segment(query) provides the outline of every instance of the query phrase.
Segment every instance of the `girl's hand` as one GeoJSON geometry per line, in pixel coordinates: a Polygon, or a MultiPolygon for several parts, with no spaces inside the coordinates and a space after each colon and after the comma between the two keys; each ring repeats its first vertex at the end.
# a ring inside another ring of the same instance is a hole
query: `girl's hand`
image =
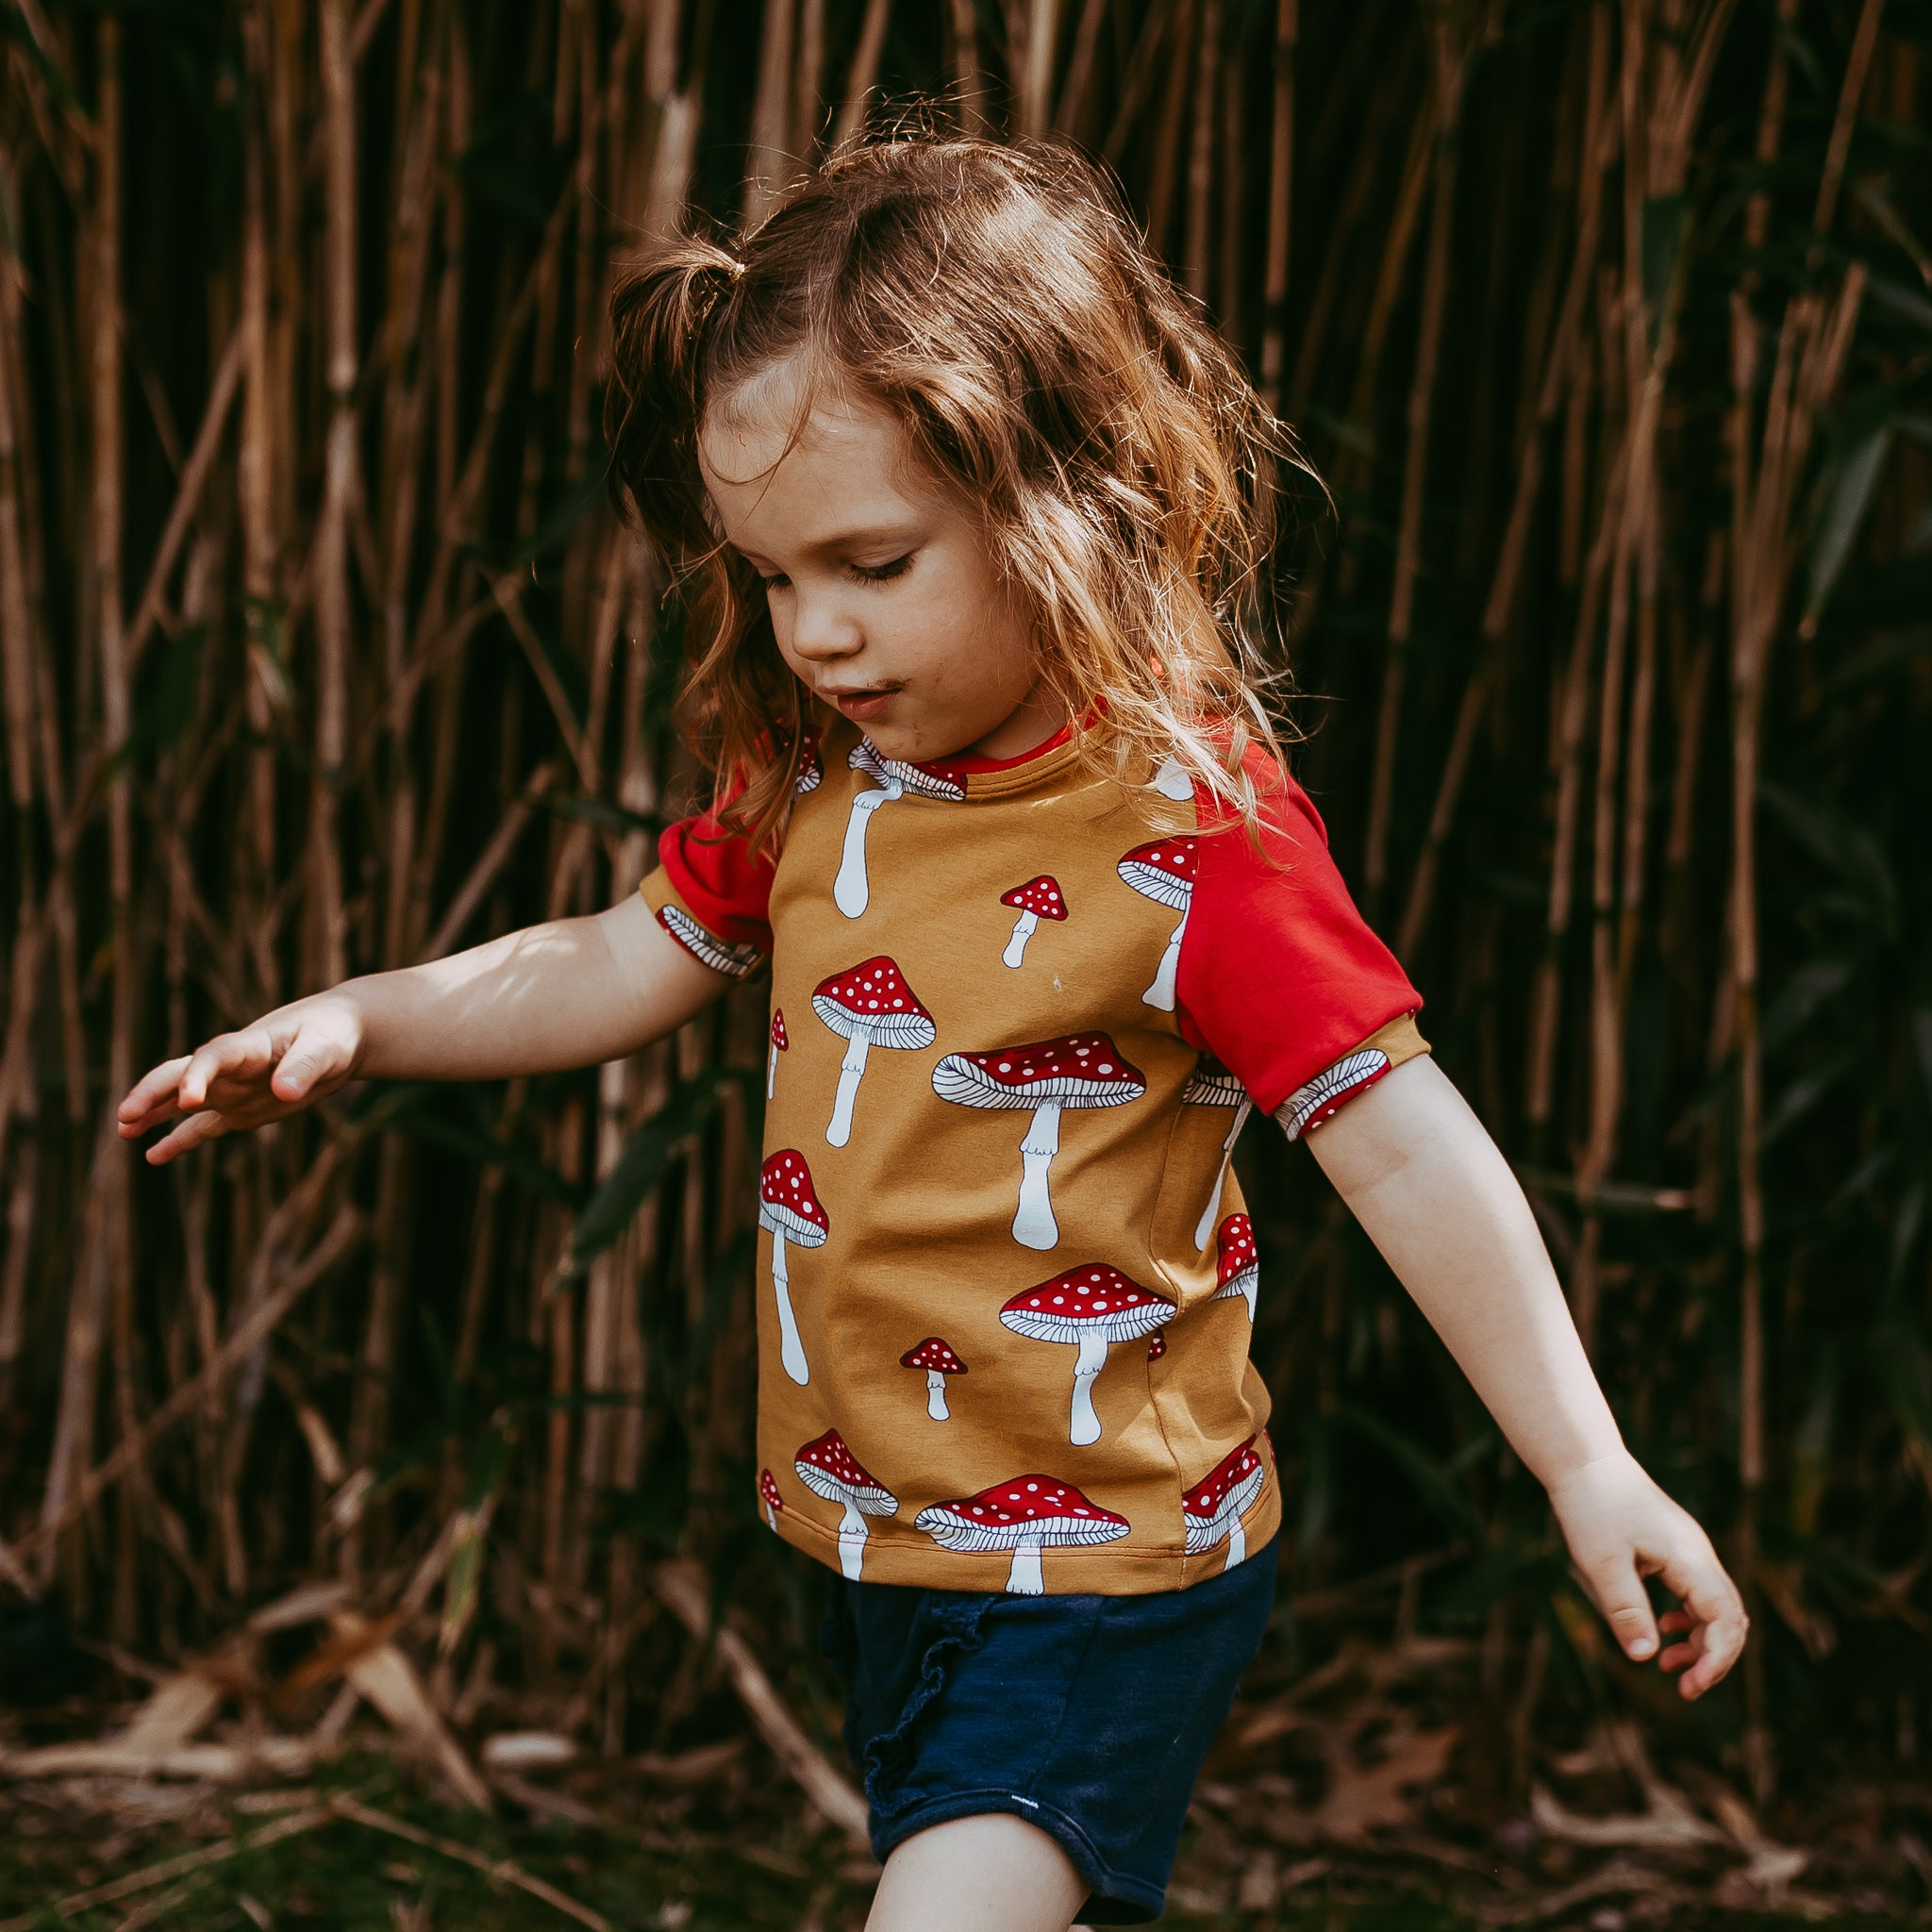
{"type": "Polygon", "coordinates": [[[1662,1491],[1627,1452],[1590,1460],[1549,1487],[1552,1503],[1577,1569],[1626,1656],[1643,1661],[1657,1652],[1659,1623],[1654,1616],[1643,1579],[1658,1575],[1683,1607],[1663,1614],[1661,1631],[1681,1640],[1665,1648],[1657,1660],[1665,1672],[1684,1671],[1679,1689],[1687,1700],[1700,1696],[1724,1677],[1743,1648],[1748,1622],[1739,1592],[1697,1522],[1662,1491]]]}
{"type": "Polygon", "coordinates": [[[159,1064],[136,1084],[117,1109],[118,1133],[132,1141],[160,1124],[180,1123],[145,1152],[149,1164],[162,1165],[202,1143],[237,1129],[252,1128],[288,1116],[327,1096],[356,1075],[363,1040],[363,1018],[355,997],[340,989],[287,1005],[240,1031],[218,1036],[189,1056],[159,1064]]]}

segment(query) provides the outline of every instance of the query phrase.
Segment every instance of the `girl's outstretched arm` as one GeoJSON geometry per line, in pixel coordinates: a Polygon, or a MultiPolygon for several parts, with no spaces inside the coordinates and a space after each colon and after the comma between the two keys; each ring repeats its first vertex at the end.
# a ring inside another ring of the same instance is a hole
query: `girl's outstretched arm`
{"type": "Polygon", "coordinates": [[[476,1080],[559,1071],[619,1058],[675,1029],[732,982],[697,960],[663,930],[641,897],[634,895],[602,913],[535,925],[433,962],[358,978],[289,1005],[149,1072],[118,1108],[118,1130],[125,1140],[174,1124],[145,1157],[159,1165],[221,1134],[282,1119],[358,1078],[476,1080]]]}
{"type": "Polygon", "coordinates": [[[1695,1698],[1724,1677],[1743,1647],[1747,1620],[1738,1592],[1698,1524],[1655,1484],[1627,1452],[1582,1347],[1528,1205],[1508,1165],[1461,1095],[1430,1058],[1405,1062],[1307,1138],[1319,1163],[1455,1357],[1522,1459],[1547,1490],[1574,1561],[1627,1656],[1641,1660],[1657,1653],[1658,1632],[1642,1579],[1657,1574],[1684,1606],[1663,1618],[1663,1631],[1678,1638],[1658,1659],[1665,1670],[1684,1670],[1680,1689],[1695,1698]]]}

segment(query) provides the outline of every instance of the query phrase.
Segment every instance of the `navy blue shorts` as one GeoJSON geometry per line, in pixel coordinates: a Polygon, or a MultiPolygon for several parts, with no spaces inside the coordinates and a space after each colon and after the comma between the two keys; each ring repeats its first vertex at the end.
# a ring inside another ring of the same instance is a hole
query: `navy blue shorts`
{"type": "Polygon", "coordinates": [[[848,1688],[847,1744],[863,1775],[873,1848],[880,1861],[914,1833],[958,1817],[1008,1812],[1055,1838],[1092,1891],[1081,1916],[1092,1924],[1135,1924],[1158,1918],[1196,1776],[1268,1624],[1276,1574],[1274,1541],[1233,1569],[1183,1591],[1129,1596],[972,1593],[836,1578],[822,1641],[848,1688]]]}

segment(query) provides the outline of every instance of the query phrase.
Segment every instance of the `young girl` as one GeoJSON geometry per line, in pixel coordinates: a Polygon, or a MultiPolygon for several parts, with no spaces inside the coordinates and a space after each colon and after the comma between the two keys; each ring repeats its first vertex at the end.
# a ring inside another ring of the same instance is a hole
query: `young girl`
{"type": "Polygon", "coordinates": [[[302,999],[146,1075],[120,1108],[124,1136],[171,1123],[151,1161],[307,1107],[352,1078],[505,1078],[629,1055],[769,961],[773,1010],[758,1286],[760,1513],[836,1574],[826,1641],[850,1687],[848,1735],[884,1863],[873,1927],[1041,1932],[1157,1917],[1194,1775],[1268,1620],[1281,1508],[1263,1385],[1248,1358],[1257,1264],[1228,1153],[1251,1105],[1309,1145],[1549,1494],[1577,1566],[1629,1657],[1658,1655],[1646,1575],[1679,1598],[1658,1662],[1696,1697],[1726,1674],[1745,1636],[1740,1602],[1702,1533],[1624,1450],[1517,1183],[1416,1029],[1420,997],[1355,910],[1252,692],[1272,469],[1292,453],[1229,357],[1148,257],[1098,175],[1065,152],[931,139],[874,145],[831,161],[732,251],[690,242],[629,276],[616,294],[610,425],[616,480],[688,600],[691,724],[722,780],[712,810],[663,835],[658,868],[625,904],[302,999]]]}

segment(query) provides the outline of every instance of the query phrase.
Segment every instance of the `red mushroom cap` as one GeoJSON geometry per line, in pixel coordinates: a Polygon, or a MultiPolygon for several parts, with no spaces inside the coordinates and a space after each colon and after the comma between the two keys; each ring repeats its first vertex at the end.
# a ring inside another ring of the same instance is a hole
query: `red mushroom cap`
{"type": "Polygon", "coordinates": [[[853,769],[863,771],[882,784],[895,779],[908,793],[956,802],[966,798],[965,774],[957,768],[939,763],[921,763],[889,758],[880,754],[868,738],[862,738],[848,756],[848,763],[853,769]]]}
{"type": "Polygon", "coordinates": [[[774,1009],[770,1031],[770,1044],[779,1052],[789,1051],[789,1039],[782,1009],[774,1009]]]}
{"type": "Polygon", "coordinates": [[[876,956],[822,981],[812,995],[813,1009],[831,1029],[847,1039],[861,1038],[870,1045],[921,1049],[931,1044],[937,1032],[931,1016],[915,995],[895,962],[887,956],[876,956]]]}
{"type": "Polygon", "coordinates": [[[967,1373],[967,1366],[943,1339],[935,1336],[927,1338],[899,1358],[902,1366],[951,1374],[967,1373]]]}
{"type": "Polygon", "coordinates": [[[781,1149],[767,1158],[760,1169],[760,1220],[769,1227],[806,1247],[823,1246],[829,1233],[829,1219],[815,1196],[811,1175],[804,1156],[795,1149],[781,1149]]]}
{"type": "Polygon", "coordinates": [[[833,1428],[797,1450],[794,1467],[801,1481],[825,1500],[850,1504],[865,1514],[892,1514],[897,1508],[896,1499],[856,1458],[837,1429],[833,1428]]]}
{"type": "Polygon", "coordinates": [[[1170,1321],[1176,1311],[1174,1303],[1143,1288],[1108,1264],[1089,1262],[1012,1297],[999,1311],[1003,1324],[1031,1339],[1074,1343],[1098,1328],[1111,1342],[1139,1339],[1170,1321]]]}
{"type": "Polygon", "coordinates": [[[1247,1096],[1243,1083],[1216,1058],[1203,1054],[1183,1091],[1182,1104],[1227,1107],[1238,1107],[1247,1096]]]}
{"type": "Polygon", "coordinates": [[[915,1526],[932,1536],[942,1547],[968,1553],[1012,1549],[1024,1541],[1051,1546],[1101,1544],[1128,1534],[1127,1520],[1090,1501],[1077,1488],[1043,1474],[1024,1474],[995,1484],[975,1496],[929,1506],[915,1517],[915,1526]]]}
{"type": "Polygon", "coordinates": [[[1164,1332],[1157,1329],[1150,1340],[1148,1350],[1148,1360],[1152,1362],[1160,1359],[1168,1350],[1168,1344],[1164,1332]]]}
{"type": "Polygon", "coordinates": [[[761,1499],[771,1508],[775,1511],[784,1509],[784,1504],[772,1471],[766,1468],[761,1470],[758,1480],[758,1487],[761,1499]]]}
{"type": "Polygon", "coordinates": [[[1153,841],[1132,849],[1120,859],[1116,868],[1123,881],[1138,892],[1175,910],[1188,907],[1198,872],[1198,841],[1191,837],[1153,841]]]}
{"type": "Polygon", "coordinates": [[[1224,1287],[1236,1277],[1257,1267],[1257,1254],[1251,1219],[1246,1213],[1237,1213],[1224,1218],[1217,1231],[1217,1249],[1218,1258],[1217,1288],[1224,1287]]]}
{"type": "Polygon", "coordinates": [[[1050,875],[1041,874],[1001,894],[1000,904],[1015,909],[1032,913],[1035,917],[1062,922],[1067,916],[1065,902],[1058,882],[1050,875]]]}
{"type": "Polygon", "coordinates": [[[1078,1108],[1112,1107],[1142,1097],[1145,1091],[1144,1076],[1121,1055],[1108,1034],[1096,1031],[979,1053],[947,1055],[935,1069],[932,1085],[941,1098],[959,1104],[996,1108],[1034,1108],[1049,1100],[1078,1108]]]}
{"type": "Polygon", "coordinates": [[[1243,1509],[1265,1476],[1265,1466],[1252,1436],[1224,1457],[1201,1482],[1183,1495],[1182,1502],[1184,1516],[1203,1524],[1216,1524],[1227,1514],[1243,1509]]]}

